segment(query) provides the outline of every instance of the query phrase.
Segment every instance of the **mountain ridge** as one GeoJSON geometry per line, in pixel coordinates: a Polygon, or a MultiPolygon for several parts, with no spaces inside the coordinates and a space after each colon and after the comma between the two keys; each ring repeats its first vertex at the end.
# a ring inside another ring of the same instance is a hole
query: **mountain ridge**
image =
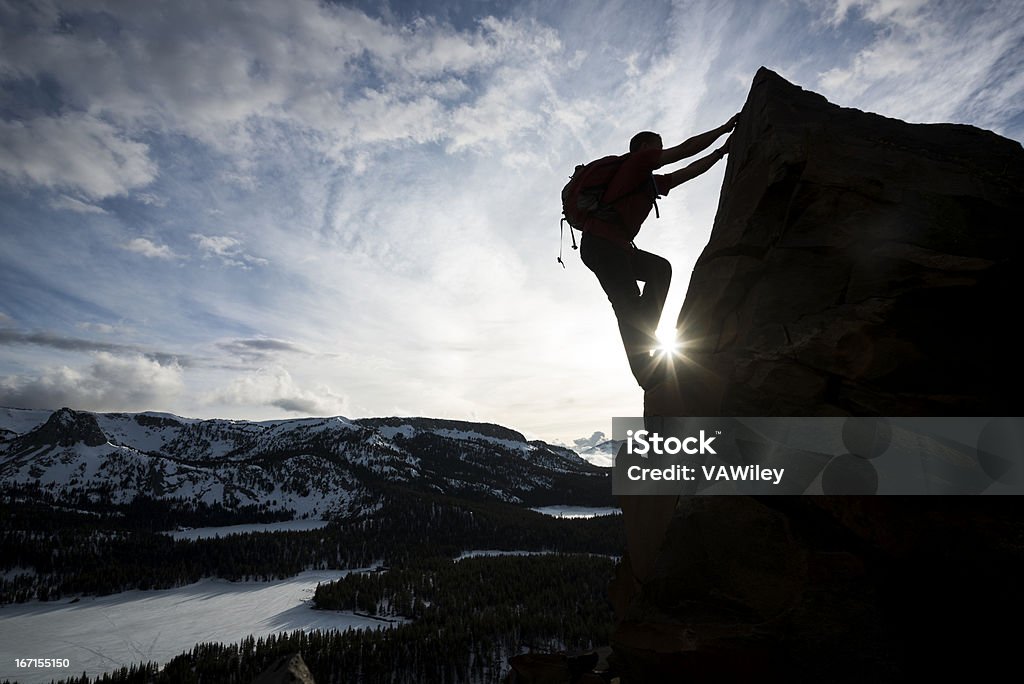
{"type": "Polygon", "coordinates": [[[63,408],[54,411],[0,408],[0,488],[50,497],[57,501],[125,504],[140,496],[170,502],[177,506],[218,505],[234,510],[251,507],[295,517],[346,517],[370,510],[382,491],[395,485],[439,494],[533,505],[576,503],[609,504],[611,497],[606,473],[567,448],[527,439],[519,432],[496,424],[425,418],[301,418],[265,421],[184,418],[167,413],[96,413],[63,408]]]}

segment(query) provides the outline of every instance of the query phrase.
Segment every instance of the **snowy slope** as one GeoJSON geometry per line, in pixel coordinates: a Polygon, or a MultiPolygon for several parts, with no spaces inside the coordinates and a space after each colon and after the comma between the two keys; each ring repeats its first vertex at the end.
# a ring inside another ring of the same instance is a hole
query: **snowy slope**
{"type": "Polygon", "coordinates": [[[192,585],[169,590],[124,592],[111,596],[82,598],[76,602],[34,602],[0,607],[0,643],[6,656],[0,663],[0,682],[7,678],[26,684],[41,684],[86,673],[98,678],[103,672],[141,662],[165,662],[200,643],[215,641],[231,643],[299,629],[310,630],[379,629],[394,626],[393,622],[334,611],[312,610],[311,599],[318,583],[336,580],[351,571],[308,571],[290,579],[271,582],[232,582],[211,578],[192,585]],[[70,661],[69,668],[17,668],[14,657],[57,657],[70,661]]]}

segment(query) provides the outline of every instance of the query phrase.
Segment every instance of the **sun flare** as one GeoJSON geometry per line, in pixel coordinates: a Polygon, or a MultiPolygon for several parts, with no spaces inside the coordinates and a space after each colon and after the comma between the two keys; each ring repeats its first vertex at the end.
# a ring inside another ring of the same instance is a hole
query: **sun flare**
{"type": "Polygon", "coordinates": [[[682,348],[682,341],[677,338],[677,331],[673,328],[660,328],[654,333],[658,343],[654,351],[661,354],[677,354],[682,348]]]}

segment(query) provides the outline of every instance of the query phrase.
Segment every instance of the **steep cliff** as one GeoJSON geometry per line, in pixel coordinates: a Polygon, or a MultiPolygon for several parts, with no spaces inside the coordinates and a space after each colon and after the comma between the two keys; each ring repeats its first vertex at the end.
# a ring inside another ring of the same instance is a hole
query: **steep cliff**
{"type": "MultiPolygon", "coordinates": [[[[1021,218],[1024,214],[1024,151],[1018,143],[970,126],[912,124],[837,106],[763,68],[757,74],[733,137],[718,211],[708,244],[696,265],[678,322],[685,346],[665,382],[645,395],[646,416],[1022,416],[1016,318],[1023,287],[1021,218]]],[[[624,499],[629,552],[611,591],[620,622],[613,644],[625,681],[864,681],[903,681],[914,675],[979,674],[1013,658],[1013,636],[1000,626],[1002,617],[1015,618],[1024,604],[1018,579],[1024,568],[1024,514],[1014,497],[629,497],[624,499]]]]}
{"type": "Polygon", "coordinates": [[[676,378],[646,396],[647,415],[1021,415],[1024,401],[1018,387],[1021,365],[1016,332],[1018,301],[1024,282],[1021,218],[1024,213],[1024,153],[1019,143],[973,127],[949,124],[917,125],[831,104],[820,95],[803,90],[763,67],[757,74],[733,136],[717,215],[708,244],[697,262],[678,321],[688,362],[675,364],[676,378]]]}

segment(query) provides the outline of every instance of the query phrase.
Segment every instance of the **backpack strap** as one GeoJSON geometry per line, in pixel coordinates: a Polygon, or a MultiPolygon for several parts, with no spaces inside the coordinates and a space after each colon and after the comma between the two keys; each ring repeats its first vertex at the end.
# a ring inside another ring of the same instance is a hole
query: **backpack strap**
{"type": "Polygon", "coordinates": [[[657,200],[660,195],[658,186],[653,173],[651,175],[651,185],[653,190],[652,195],[652,199],[653,207],[655,211],[656,215],[656,219],[660,219],[660,212],[657,204],[657,200]]]}
{"type": "MultiPolygon", "coordinates": [[[[560,230],[559,253],[557,258],[557,262],[562,265],[564,270],[566,267],[562,258],[562,250],[564,239],[564,227],[567,221],[567,219],[563,217],[560,224],[560,230]]],[[[570,234],[572,241],[572,249],[577,250],[578,248],[573,231],[570,228],[570,234]]]]}

